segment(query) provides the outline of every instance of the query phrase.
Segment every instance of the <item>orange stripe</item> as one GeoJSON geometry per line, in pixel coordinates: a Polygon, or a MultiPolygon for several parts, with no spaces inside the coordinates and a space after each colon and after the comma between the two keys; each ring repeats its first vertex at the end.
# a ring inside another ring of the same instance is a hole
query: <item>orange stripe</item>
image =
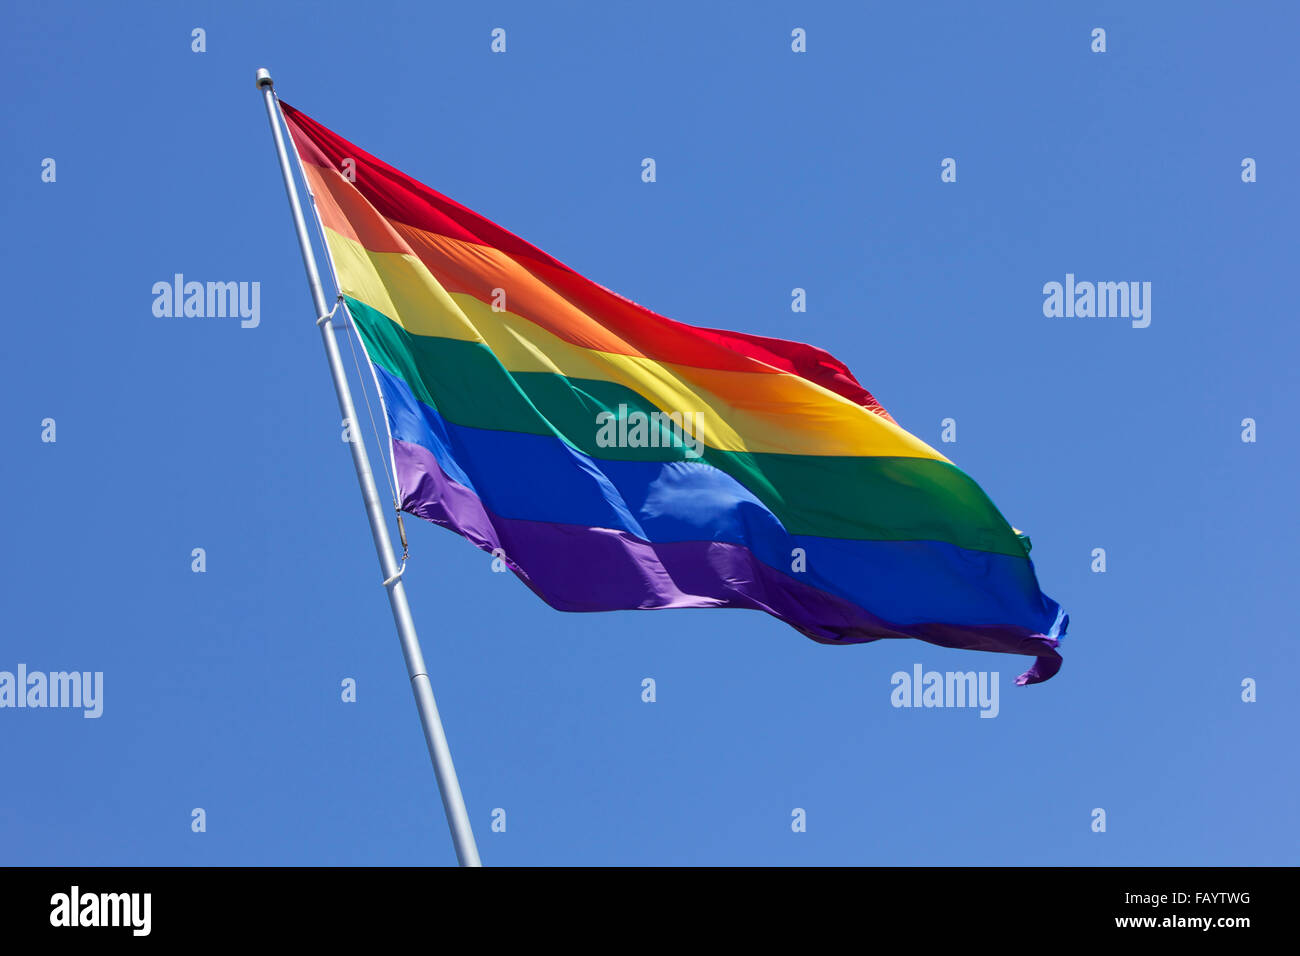
{"type": "Polygon", "coordinates": [[[583,291],[567,280],[575,274],[530,260],[526,265],[495,248],[444,236],[385,218],[336,170],[306,164],[304,169],[325,226],[371,250],[415,255],[449,293],[466,293],[488,304],[499,303],[504,310],[532,321],[562,340],[584,348],[709,369],[781,374],[782,370],[709,341],[700,342],[684,327],[647,322],[636,305],[602,288],[604,301],[590,307],[600,307],[601,322],[574,300],[583,291]],[[675,357],[686,350],[698,360],[684,363],[675,357]]]}

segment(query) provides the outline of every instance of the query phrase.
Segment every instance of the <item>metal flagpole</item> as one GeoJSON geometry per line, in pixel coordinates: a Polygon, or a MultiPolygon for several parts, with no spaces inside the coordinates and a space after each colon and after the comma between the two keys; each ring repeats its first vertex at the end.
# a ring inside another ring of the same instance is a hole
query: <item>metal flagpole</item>
{"type": "MultiPolygon", "coordinates": [[[[363,440],[349,441],[355,468],[412,687],[458,860],[461,866],[481,866],[468,815],[423,658],[403,584],[363,440]]],[[[278,108],[269,71],[260,68],[256,74],[257,87],[262,91],[305,268],[340,409],[349,426],[357,428],[356,413],[321,284],[278,117],[278,108]]]]}

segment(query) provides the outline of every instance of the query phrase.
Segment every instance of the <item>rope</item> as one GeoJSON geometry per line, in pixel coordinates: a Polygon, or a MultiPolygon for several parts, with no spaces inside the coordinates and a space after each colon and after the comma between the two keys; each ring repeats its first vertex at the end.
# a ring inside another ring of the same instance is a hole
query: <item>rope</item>
{"type": "MultiPolygon", "coordinates": [[[[396,483],[389,469],[387,454],[381,454],[381,463],[386,476],[387,486],[392,495],[399,534],[403,549],[400,570],[384,582],[384,587],[400,578],[405,568],[409,553],[408,543],[404,527],[396,483]]],[[[361,370],[353,335],[359,336],[349,309],[344,304],[344,311],[348,318],[348,333],[347,337],[370,420],[377,447],[381,449],[385,448],[383,440],[379,434],[365,381],[361,370]]],[[[340,291],[334,310],[343,302],[343,295],[340,291]]]]}
{"type": "MultiPolygon", "coordinates": [[[[319,328],[333,318],[342,304],[348,320],[347,337],[370,420],[377,447],[383,449],[385,445],[379,433],[358,359],[353,334],[359,336],[354,320],[346,306],[330,250],[324,234],[324,229],[314,195],[304,178],[317,229],[317,236],[325,252],[325,259],[336,289],[340,289],[334,307],[328,314],[318,317],[316,324],[319,328]]],[[[409,548],[402,517],[397,484],[389,469],[387,454],[380,454],[388,489],[392,495],[397,524],[403,549],[399,571],[382,583],[385,588],[400,579],[405,569],[409,555],[409,548]]],[[[272,95],[279,104],[278,92],[272,88],[272,95]]],[[[299,163],[301,169],[301,157],[299,163]]]]}

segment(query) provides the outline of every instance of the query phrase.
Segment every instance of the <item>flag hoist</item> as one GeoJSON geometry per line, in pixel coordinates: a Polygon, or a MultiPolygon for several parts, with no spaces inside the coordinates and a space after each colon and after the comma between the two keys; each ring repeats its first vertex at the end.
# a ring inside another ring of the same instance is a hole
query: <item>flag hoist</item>
{"type": "MultiPolygon", "coordinates": [[[[435,699],[402,581],[403,566],[396,559],[381,503],[363,439],[348,442],[399,638],[457,856],[461,866],[482,866],[435,699]]],[[[332,323],[334,311],[328,307],[309,237],[281,126],[283,120],[269,71],[258,69],[255,82],[262,93],[314,305],[321,335],[341,414],[351,427],[357,427],[356,412],[332,323]]]]}

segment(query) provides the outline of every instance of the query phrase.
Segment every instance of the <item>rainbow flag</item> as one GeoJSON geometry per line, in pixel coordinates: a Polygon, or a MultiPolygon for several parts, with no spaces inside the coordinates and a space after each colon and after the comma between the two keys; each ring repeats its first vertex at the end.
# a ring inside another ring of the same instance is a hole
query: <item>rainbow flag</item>
{"type": "Polygon", "coordinates": [[[1035,663],[1017,682],[1034,683],[1055,675],[1067,617],[1038,587],[1026,538],[1010,526],[980,488],[946,458],[898,425],[839,360],[814,346],[742,333],[695,327],[667,319],[585,278],[524,240],[365,152],[286,103],[281,105],[322,225],[339,287],[374,371],[386,412],[401,509],[457,532],[483,550],[496,552],[523,582],[552,607],[569,611],[718,607],[762,609],[820,643],[855,644],[886,638],[917,638],[937,645],[1033,656],[1035,663]]]}

